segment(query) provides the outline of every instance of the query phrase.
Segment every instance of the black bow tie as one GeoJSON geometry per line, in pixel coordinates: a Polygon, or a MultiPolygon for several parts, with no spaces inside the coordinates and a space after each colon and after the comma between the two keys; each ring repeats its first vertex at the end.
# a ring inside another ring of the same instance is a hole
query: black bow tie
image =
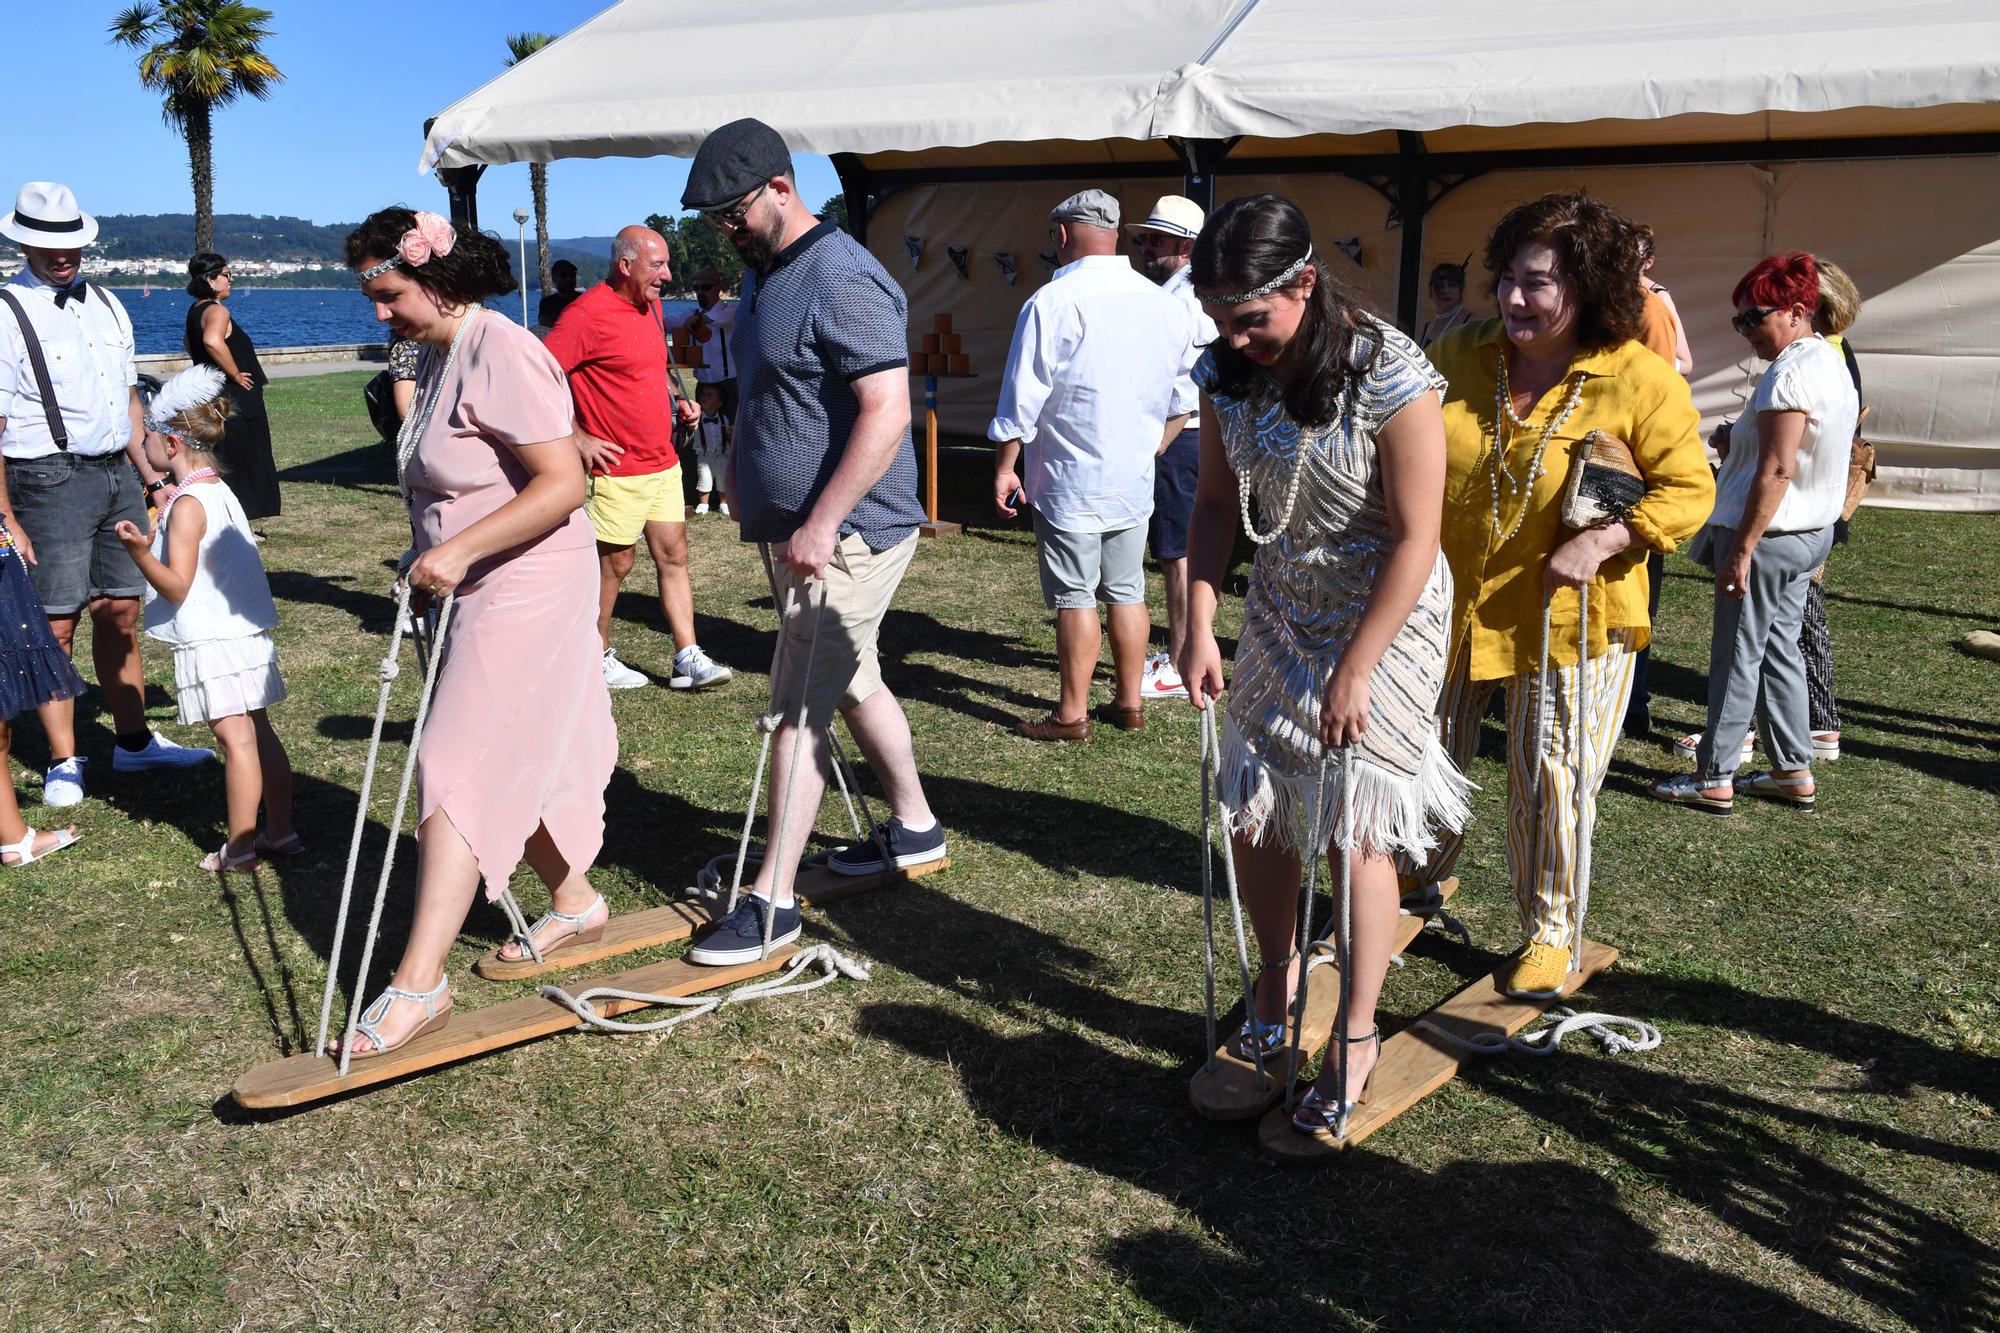
{"type": "Polygon", "coordinates": [[[60,310],[69,300],[84,301],[87,296],[87,285],[84,281],[80,280],[68,287],[55,289],[55,306],[60,310]]]}

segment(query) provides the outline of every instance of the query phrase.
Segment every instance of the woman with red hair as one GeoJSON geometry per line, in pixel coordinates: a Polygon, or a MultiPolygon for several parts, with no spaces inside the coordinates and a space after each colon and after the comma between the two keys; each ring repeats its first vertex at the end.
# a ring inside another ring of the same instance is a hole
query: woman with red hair
{"type": "Polygon", "coordinates": [[[1813,329],[1819,301],[1819,266],[1809,253],[1770,255],[1735,286],[1733,326],[1769,364],[1731,433],[1708,530],[1715,559],[1717,595],[1711,650],[1707,723],[1696,753],[1696,771],[1655,784],[1654,796],[1717,814],[1731,814],[1736,790],[1767,796],[1809,811],[1816,804],[1806,671],[1798,641],[1810,579],[1830,551],[1845,496],[1849,455],[1858,415],[1858,397],[1841,354],[1813,329]],[[1762,696],[1772,770],[1736,776],[1741,747],[1762,696]]]}

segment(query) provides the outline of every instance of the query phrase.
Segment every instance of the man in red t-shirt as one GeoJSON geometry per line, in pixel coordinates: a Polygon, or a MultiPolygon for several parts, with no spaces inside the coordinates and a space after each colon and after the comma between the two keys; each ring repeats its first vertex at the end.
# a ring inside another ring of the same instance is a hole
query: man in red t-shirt
{"type": "Polygon", "coordinates": [[[630,225],[615,236],[608,278],[575,299],[557,320],[545,343],[567,374],[574,402],[577,440],[591,478],[585,511],[595,531],[600,558],[600,629],[606,685],[614,689],[644,686],[649,678],[620,662],[610,645],[609,628],[616,595],[635,562],[635,544],[643,534],[657,567],[661,605],[676,647],[669,687],[696,690],[727,682],[733,673],[704,654],[695,637],[682,476],[673,441],[675,420],[698,421],[700,407],[673,394],[658,286],[670,278],[668,244],[656,230],[630,225]]]}

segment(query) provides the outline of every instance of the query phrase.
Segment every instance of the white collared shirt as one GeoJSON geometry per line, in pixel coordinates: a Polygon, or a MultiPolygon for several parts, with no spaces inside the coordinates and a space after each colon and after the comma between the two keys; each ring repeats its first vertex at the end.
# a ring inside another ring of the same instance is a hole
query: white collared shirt
{"type": "Polygon", "coordinates": [[[1175,385],[1174,398],[1170,415],[1187,415],[1186,429],[1195,429],[1200,425],[1199,406],[1200,394],[1192,379],[1192,371],[1203,351],[1217,338],[1218,328],[1202,309],[1201,303],[1192,286],[1191,265],[1183,263],[1162,285],[1162,290],[1186,304],[1192,313],[1195,321],[1195,333],[1175,385]]]}
{"type": "MultiPolygon", "coordinates": [[[[85,300],[70,300],[59,310],[55,304],[55,289],[24,268],[7,285],[34,324],[69,439],[69,452],[81,456],[101,456],[125,450],[133,434],[128,408],[130,388],[137,383],[132,325],[125,310],[107,291],[93,284],[85,300]]],[[[0,414],[6,421],[0,433],[0,453],[10,460],[44,457],[56,452],[36,379],[15,314],[0,303],[0,414]]]]}
{"type": "Polygon", "coordinates": [[[1190,307],[1135,271],[1124,256],[1087,256],[1057,269],[1050,282],[1031,296],[1017,319],[995,416],[986,432],[993,441],[1022,440],[1024,489],[1042,520],[1058,530],[1084,533],[1117,531],[1147,521],[1153,508],[1155,458],[1167,419],[1173,415],[1177,380],[1196,334],[1190,307]]]}
{"type": "Polygon", "coordinates": [[[707,343],[693,342],[703,353],[703,365],[692,369],[693,378],[698,383],[711,383],[737,378],[736,354],[732,344],[739,302],[719,301],[713,308],[692,312],[680,322],[680,327],[690,327],[698,315],[705,315],[711,324],[711,335],[707,343]]]}

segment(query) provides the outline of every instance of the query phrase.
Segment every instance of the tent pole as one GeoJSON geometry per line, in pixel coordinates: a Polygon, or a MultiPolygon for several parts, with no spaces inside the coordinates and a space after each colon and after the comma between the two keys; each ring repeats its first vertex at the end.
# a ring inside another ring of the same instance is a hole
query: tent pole
{"type": "Polygon", "coordinates": [[[1186,140],[1175,138],[1168,139],[1184,166],[1183,195],[1196,203],[1206,216],[1214,210],[1214,178],[1219,165],[1239,140],[1239,136],[1223,140],[1186,140]]]}
{"type": "Polygon", "coordinates": [[[829,156],[841,184],[846,203],[849,233],[859,242],[866,246],[871,199],[869,173],[856,153],[834,153],[829,156]]]}
{"type": "Polygon", "coordinates": [[[448,191],[451,221],[456,228],[478,230],[477,184],[485,169],[483,163],[440,169],[437,174],[448,191]]]}
{"type": "Polygon", "coordinates": [[[1430,177],[1421,135],[1408,131],[1398,131],[1400,154],[1397,209],[1403,230],[1398,279],[1397,323],[1404,332],[1414,336],[1417,331],[1424,256],[1424,224],[1430,201],[1430,177]]]}

